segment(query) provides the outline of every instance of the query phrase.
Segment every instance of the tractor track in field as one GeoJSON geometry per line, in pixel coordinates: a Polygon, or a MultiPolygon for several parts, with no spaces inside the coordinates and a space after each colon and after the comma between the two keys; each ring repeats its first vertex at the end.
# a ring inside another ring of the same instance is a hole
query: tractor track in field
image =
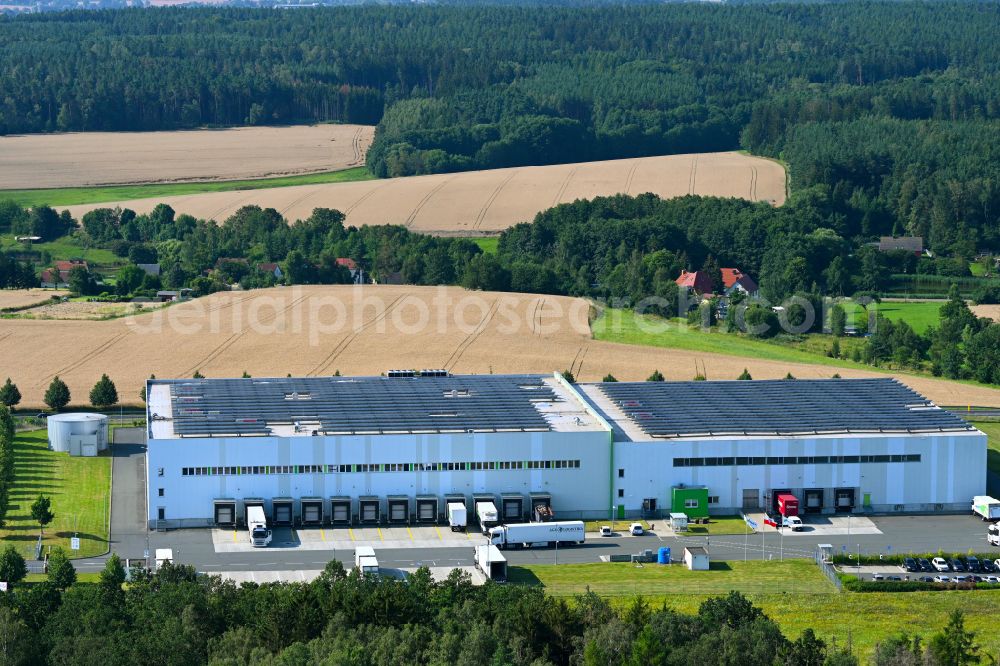
{"type": "Polygon", "coordinates": [[[406,295],[400,295],[389,304],[384,311],[378,313],[355,331],[341,339],[329,354],[306,375],[309,376],[317,376],[329,369],[330,365],[337,359],[358,336],[373,325],[378,323],[383,320],[394,310],[398,303],[406,297],[406,295]]]}
{"type": "Polygon", "coordinates": [[[500,299],[496,299],[471,333],[459,344],[446,361],[443,367],[450,371],[455,367],[464,354],[487,329],[490,322],[499,308],[500,303],[500,299]]]}

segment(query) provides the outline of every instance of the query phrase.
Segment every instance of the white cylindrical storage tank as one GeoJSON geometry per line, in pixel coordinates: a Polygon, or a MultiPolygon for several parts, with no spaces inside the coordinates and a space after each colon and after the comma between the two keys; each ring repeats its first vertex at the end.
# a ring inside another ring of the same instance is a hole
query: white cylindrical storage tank
{"type": "Polygon", "coordinates": [[[102,414],[90,413],[65,413],[50,415],[47,420],[49,448],[56,451],[69,453],[76,456],[83,455],[94,455],[108,448],[108,417],[102,414]]]}

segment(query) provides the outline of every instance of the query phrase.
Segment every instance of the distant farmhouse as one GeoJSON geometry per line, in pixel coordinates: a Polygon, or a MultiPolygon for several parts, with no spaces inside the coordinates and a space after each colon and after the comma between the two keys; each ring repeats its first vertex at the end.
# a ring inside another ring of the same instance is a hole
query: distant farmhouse
{"type": "Polygon", "coordinates": [[[89,267],[86,261],[76,259],[65,261],[56,261],[54,268],[45,269],[41,274],[40,285],[43,288],[69,288],[69,273],[74,267],[81,266],[89,271],[89,267]]]}
{"type": "MultiPolygon", "coordinates": [[[[737,292],[741,292],[750,297],[756,296],[759,290],[758,286],[754,280],[737,268],[720,268],[723,284],[723,296],[730,296],[737,292]]],[[[675,281],[678,286],[689,290],[700,296],[713,296],[713,287],[711,278],[706,271],[696,271],[692,272],[682,271],[681,275],[675,281]]]]}
{"type": "Polygon", "coordinates": [[[884,236],[879,239],[878,248],[881,252],[899,251],[899,250],[911,252],[917,256],[921,256],[924,251],[923,241],[922,237],[888,237],[884,236]]]}

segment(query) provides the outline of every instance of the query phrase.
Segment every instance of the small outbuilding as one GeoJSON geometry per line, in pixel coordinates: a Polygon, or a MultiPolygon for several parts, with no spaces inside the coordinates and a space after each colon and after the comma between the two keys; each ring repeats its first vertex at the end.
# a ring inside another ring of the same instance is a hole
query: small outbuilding
{"type": "Polygon", "coordinates": [[[683,532],[688,530],[688,518],[687,514],[679,512],[673,512],[669,514],[671,529],[675,532],[683,532]]]}
{"type": "Polygon", "coordinates": [[[49,448],[54,451],[68,453],[73,456],[95,456],[108,449],[108,417],[104,414],[71,412],[51,415],[47,418],[48,438],[49,448]]]}
{"type": "Polygon", "coordinates": [[[696,546],[685,547],[684,554],[684,562],[688,569],[694,571],[705,571],[709,570],[710,566],[709,554],[705,548],[696,546]]]}

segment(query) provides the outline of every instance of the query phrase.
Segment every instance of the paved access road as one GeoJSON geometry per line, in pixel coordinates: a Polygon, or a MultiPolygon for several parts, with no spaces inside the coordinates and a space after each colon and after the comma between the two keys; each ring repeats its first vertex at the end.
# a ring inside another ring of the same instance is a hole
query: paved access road
{"type": "MultiPolygon", "coordinates": [[[[610,537],[588,536],[587,544],[580,546],[506,551],[506,556],[512,564],[594,562],[604,560],[614,554],[629,554],[669,545],[677,558],[685,545],[708,546],[712,557],[719,560],[800,558],[811,557],[819,544],[831,544],[835,552],[889,553],[910,552],[935,552],[940,549],[958,552],[996,550],[1000,558],[1000,550],[986,544],[984,523],[971,515],[952,516],[888,516],[871,518],[881,534],[836,534],[786,533],[783,537],[770,527],[758,534],[703,537],[670,537],[651,534],[639,537],[623,536],[610,537]]],[[[289,530],[275,529],[275,547],[238,552],[217,552],[211,529],[189,529],[148,534],[148,549],[171,548],[178,563],[190,564],[207,573],[226,571],[303,571],[320,569],[330,560],[336,558],[349,565],[353,564],[353,548],[307,549],[279,545],[302,543],[289,530]]],[[[484,542],[482,536],[472,533],[467,547],[429,547],[425,546],[399,547],[395,540],[390,547],[374,546],[383,567],[404,568],[425,565],[435,567],[472,565],[473,545],[484,542]]],[[[147,534],[113,535],[113,550],[123,558],[143,558],[147,534]]],[[[103,557],[77,562],[80,570],[95,570],[103,567],[103,557]]]]}

